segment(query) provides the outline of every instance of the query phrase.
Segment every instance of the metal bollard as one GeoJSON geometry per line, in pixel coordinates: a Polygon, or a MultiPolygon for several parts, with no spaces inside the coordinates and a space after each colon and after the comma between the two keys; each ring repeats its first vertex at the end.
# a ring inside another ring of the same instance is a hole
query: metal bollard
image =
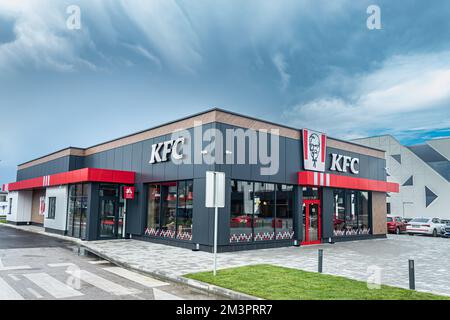
{"type": "Polygon", "coordinates": [[[318,272],[321,273],[322,273],[323,269],[323,249],[319,249],[318,252],[318,272]]]}
{"type": "Polygon", "coordinates": [[[410,290],[415,290],[415,274],[414,261],[415,260],[409,259],[409,286],[410,290]]]}

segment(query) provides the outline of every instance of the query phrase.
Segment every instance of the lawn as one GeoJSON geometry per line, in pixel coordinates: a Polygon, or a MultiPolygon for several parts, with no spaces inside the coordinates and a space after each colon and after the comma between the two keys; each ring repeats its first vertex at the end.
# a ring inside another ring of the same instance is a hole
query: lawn
{"type": "Polygon", "coordinates": [[[248,266],[219,270],[216,277],[212,276],[212,272],[204,272],[185,275],[185,277],[209,283],[215,285],[266,299],[279,300],[334,300],[338,299],[349,300],[421,300],[450,299],[447,297],[441,296],[382,285],[380,289],[368,289],[366,282],[353,280],[343,277],[328,275],[271,265],[253,265],[248,266]]]}

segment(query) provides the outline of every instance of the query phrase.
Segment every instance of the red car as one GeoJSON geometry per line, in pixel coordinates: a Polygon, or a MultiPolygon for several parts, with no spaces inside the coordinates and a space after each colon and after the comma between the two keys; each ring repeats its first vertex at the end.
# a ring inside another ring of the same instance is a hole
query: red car
{"type": "Polygon", "coordinates": [[[406,224],[401,217],[391,216],[393,215],[387,215],[387,231],[390,233],[401,234],[399,233],[406,232],[406,224]]]}

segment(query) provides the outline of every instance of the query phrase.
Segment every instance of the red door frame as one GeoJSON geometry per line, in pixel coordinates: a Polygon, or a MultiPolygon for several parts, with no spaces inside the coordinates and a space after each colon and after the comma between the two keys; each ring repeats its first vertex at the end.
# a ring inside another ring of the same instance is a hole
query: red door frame
{"type": "Polygon", "coordinates": [[[301,245],[303,245],[320,244],[321,242],[321,206],[321,201],[317,199],[318,200],[304,200],[303,203],[306,207],[305,216],[306,216],[305,227],[303,231],[305,232],[305,241],[301,242],[301,245]],[[309,206],[312,204],[317,204],[318,208],[318,240],[310,241],[309,240],[309,213],[310,215],[309,206]]]}

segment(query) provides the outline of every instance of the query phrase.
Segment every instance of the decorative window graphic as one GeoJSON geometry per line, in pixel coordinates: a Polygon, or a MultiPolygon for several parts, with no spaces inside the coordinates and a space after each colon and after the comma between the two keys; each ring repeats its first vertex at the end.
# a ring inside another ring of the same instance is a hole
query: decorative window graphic
{"type": "Polygon", "coordinates": [[[230,235],[230,242],[232,243],[247,242],[251,242],[253,238],[253,234],[252,233],[248,234],[242,233],[244,234],[236,234],[234,233],[230,235]]]}

